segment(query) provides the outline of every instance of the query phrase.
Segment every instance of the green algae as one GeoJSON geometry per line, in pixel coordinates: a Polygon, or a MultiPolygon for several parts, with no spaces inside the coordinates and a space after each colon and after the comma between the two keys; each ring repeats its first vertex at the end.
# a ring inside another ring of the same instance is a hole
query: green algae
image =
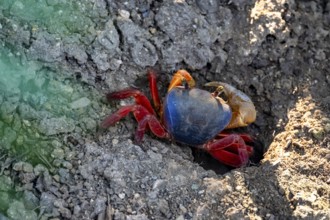
{"type": "Polygon", "coordinates": [[[0,179],[0,213],[6,213],[6,216],[14,219],[23,216],[30,219],[35,219],[36,215],[35,210],[23,209],[22,194],[20,190],[16,191],[17,187],[14,182],[7,176],[12,172],[7,169],[11,164],[18,161],[26,161],[34,167],[41,164],[53,171],[56,162],[54,160],[61,160],[60,156],[57,157],[55,153],[59,150],[71,148],[65,140],[65,136],[84,136],[95,133],[98,123],[100,117],[98,113],[102,107],[99,103],[100,97],[97,91],[80,84],[80,83],[69,77],[69,74],[45,67],[42,63],[27,61],[24,55],[12,49],[4,47],[0,47],[0,156],[1,160],[0,179]]]}
{"type": "Polygon", "coordinates": [[[91,12],[91,5],[83,1],[45,0],[15,0],[17,1],[9,0],[0,0],[0,11],[2,10],[7,17],[25,22],[31,24],[36,28],[46,28],[49,33],[64,35],[68,34],[77,33],[82,35],[92,30],[93,30],[94,24],[90,17],[89,12],[91,12]]]}
{"type": "Polygon", "coordinates": [[[62,134],[77,133],[86,133],[96,130],[98,117],[97,110],[99,107],[98,103],[92,100],[97,100],[97,93],[85,88],[72,80],[64,77],[59,77],[59,75],[65,75],[44,67],[40,64],[26,60],[24,56],[18,55],[5,48],[0,48],[0,134],[1,138],[0,143],[0,149],[5,150],[8,155],[26,159],[33,164],[42,163],[48,166],[47,160],[54,147],[52,143],[54,139],[58,139],[62,134]]]}
{"type": "Polygon", "coordinates": [[[73,37],[77,43],[92,40],[96,32],[93,18],[99,18],[101,13],[105,12],[103,16],[107,14],[105,10],[93,10],[95,3],[87,0],[78,1],[70,0],[0,0],[0,166],[0,219],[4,216],[14,219],[37,219],[38,207],[28,207],[30,200],[25,205],[24,194],[21,182],[17,185],[17,176],[19,171],[13,171],[11,165],[20,161],[25,161],[35,167],[42,166],[47,167],[51,172],[63,160],[66,152],[62,150],[71,148],[64,139],[72,134],[76,137],[83,136],[95,133],[98,123],[101,106],[99,102],[100,95],[94,90],[83,85],[71,78],[69,74],[39,62],[31,61],[25,57],[26,47],[33,36],[40,31],[45,31],[59,39],[68,39],[73,37]]]}

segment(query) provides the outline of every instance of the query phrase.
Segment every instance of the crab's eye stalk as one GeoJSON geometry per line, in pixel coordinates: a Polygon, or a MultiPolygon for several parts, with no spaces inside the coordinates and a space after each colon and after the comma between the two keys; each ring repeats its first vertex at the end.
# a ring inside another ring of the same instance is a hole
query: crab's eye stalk
{"type": "Polygon", "coordinates": [[[187,79],[183,79],[182,81],[182,85],[183,85],[185,89],[189,89],[190,88],[189,83],[185,80],[187,79]]]}
{"type": "Polygon", "coordinates": [[[176,72],[173,77],[168,88],[168,92],[169,91],[175,87],[177,86],[184,85],[186,87],[185,83],[186,85],[187,83],[188,88],[193,88],[195,86],[195,82],[194,80],[189,73],[185,70],[180,70],[176,72]]]}

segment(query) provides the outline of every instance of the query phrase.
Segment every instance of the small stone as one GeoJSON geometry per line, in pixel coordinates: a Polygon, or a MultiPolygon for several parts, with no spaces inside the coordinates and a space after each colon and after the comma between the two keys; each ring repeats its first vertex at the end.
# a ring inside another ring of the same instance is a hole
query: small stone
{"type": "Polygon", "coordinates": [[[118,197],[121,199],[124,199],[125,197],[125,193],[121,193],[119,195],[118,193],[118,197]]]}
{"type": "Polygon", "coordinates": [[[58,175],[54,175],[53,178],[56,182],[60,182],[60,176],[58,175]]]}
{"type": "Polygon", "coordinates": [[[13,183],[10,177],[6,176],[0,176],[0,192],[2,191],[6,192],[4,191],[8,191],[12,189],[13,183]]]}
{"type": "Polygon", "coordinates": [[[13,165],[13,170],[18,171],[22,171],[23,167],[23,162],[18,162],[13,165]]]}
{"type": "Polygon", "coordinates": [[[187,209],[181,204],[180,203],[179,207],[182,212],[185,213],[187,212],[187,209]]]}
{"type": "Polygon", "coordinates": [[[324,129],[328,134],[330,131],[330,123],[326,123],[328,124],[325,124],[324,129]]]}
{"type": "Polygon", "coordinates": [[[130,12],[125,10],[118,10],[119,15],[124,18],[127,19],[129,19],[130,15],[130,12]]]}
{"type": "Polygon", "coordinates": [[[63,167],[64,167],[70,170],[73,168],[72,164],[70,162],[66,161],[65,161],[62,163],[63,167]]]}
{"type": "Polygon", "coordinates": [[[119,141],[118,139],[113,139],[112,142],[113,145],[117,145],[119,141]]]}
{"type": "Polygon", "coordinates": [[[23,172],[30,173],[34,172],[33,171],[33,166],[29,163],[26,162],[24,163],[22,169],[23,167],[23,172]]]}
{"type": "Polygon", "coordinates": [[[320,128],[312,128],[308,131],[313,135],[313,137],[319,140],[322,140],[324,136],[324,129],[320,128]]]}
{"type": "Polygon", "coordinates": [[[87,107],[89,104],[90,106],[91,101],[86,97],[83,97],[71,103],[70,105],[72,109],[75,109],[87,107]]]}
{"type": "Polygon", "coordinates": [[[60,148],[55,148],[51,154],[52,157],[58,159],[63,159],[64,157],[64,150],[60,148]]]}
{"type": "Polygon", "coordinates": [[[191,189],[193,190],[197,190],[199,187],[199,185],[197,184],[192,184],[191,189]]]}
{"type": "Polygon", "coordinates": [[[51,213],[54,206],[54,203],[56,199],[54,195],[48,192],[44,192],[41,194],[40,205],[45,212],[47,213],[51,213]]]}

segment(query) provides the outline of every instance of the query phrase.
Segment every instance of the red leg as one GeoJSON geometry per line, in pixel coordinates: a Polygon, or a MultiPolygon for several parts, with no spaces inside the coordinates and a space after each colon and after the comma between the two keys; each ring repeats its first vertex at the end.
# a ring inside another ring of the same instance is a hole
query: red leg
{"type": "Polygon", "coordinates": [[[133,111],[134,107],[134,105],[128,105],[130,106],[125,106],[120,109],[116,112],[104,119],[102,123],[101,122],[101,127],[103,128],[107,128],[119,121],[122,118],[128,115],[129,112],[133,111]]]}
{"type": "Polygon", "coordinates": [[[149,71],[148,69],[148,74],[149,84],[151,92],[152,98],[154,105],[155,108],[158,113],[160,113],[162,106],[159,96],[158,90],[157,86],[156,73],[154,70],[150,69],[149,71]]]}
{"type": "Polygon", "coordinates": [[[140,105],[128,105],[130,106],[125,106],[120,109],[105,119],[101,124],[102,128],[106,128],[114,124],[120,120],[122,118],[128,115],[129,112],[132,112],[134,116],[138,122],[138,127],[135,134],[135,139],[137,143],[141,142],[141,141],[148,125],[150,129],[157,137],[164,138],[168,137],[168,135],[166,131],[159,121],[157,120],[156,116],[150,113],[144,106],[140,105]]]}
{"type": "Polygon", "coordinates": [[[211,154],[214,158],[227,165],[234,167],[239,167],[243,166],[247,164],[249,160],[249,154],[251,150],[252,153],[252,148],[250,149],[250,147],[246,145],[243,139],[239,135],[235,134],[231,134],[221,139],[216,140],[208,143],[203,146],[206,151],[211,154]]]}
{"type": "Polygon", "coordinates": [[[156,115],[155,111],[154,110],[151,105],[150,101],[148,99],[141,91],[134,89],[129,88],[121,91],[110,93],[106,95],[106,96],[108,100],[119,99],[125,99],[130,97],[134,97],[135,99],[136,104],[144,106],[149,112],[150,113],[156,115]]]}
{"type": "Polygon", "coordinates": [[[154,115],[146,115],[143,119],[139,121],[137,131],[136,129],[135,138],[136,143],[140,143],[142,140],[146,129],[148,125],[153,134],[160,138],[168,138],[169,136],[167,132],[154,115]]]}
{"type": "MultiPolygon", "coordinates": [[[[237,134],[246,142],[253,142],[253,139],[250,135],[246,134],[237,134]]],[[[217,135],[217,137],[222,138],[223,138],[232,134],[233,133],[229,133],[225,131],[226,132],[221,132],[221,133],[217,135]]]]}

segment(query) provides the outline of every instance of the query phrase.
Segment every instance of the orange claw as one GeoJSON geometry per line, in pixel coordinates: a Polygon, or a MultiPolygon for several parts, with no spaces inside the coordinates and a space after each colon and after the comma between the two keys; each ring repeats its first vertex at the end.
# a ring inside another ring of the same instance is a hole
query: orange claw
{"type": "Polygon", "coordinates": [[[246,126],[255,121],[256,117],[256,112],[255,107],[253,103],[249,97],[246,94],[230,85],[226,83],[218,82],[210,82],[204,85],[207,86],[211,86],[221,88],[220,92],[223,91],[227,97],[228,99],[227,104],[231,107],[233,115],[231,120],[228,126],[226,127],[227,129],[241,127],[246,126]]]}
{"type": "Polygon", "coordinates": [[[178,86],[182,85],[184,81],[188,83],[189,88],[191,88],[195,86],[195,82],[191,75],[185,70],[181,69],[176,72],[172,78],[172,79],[168,88],[168,92],[169,91],[175,87],[178,86]]]}

